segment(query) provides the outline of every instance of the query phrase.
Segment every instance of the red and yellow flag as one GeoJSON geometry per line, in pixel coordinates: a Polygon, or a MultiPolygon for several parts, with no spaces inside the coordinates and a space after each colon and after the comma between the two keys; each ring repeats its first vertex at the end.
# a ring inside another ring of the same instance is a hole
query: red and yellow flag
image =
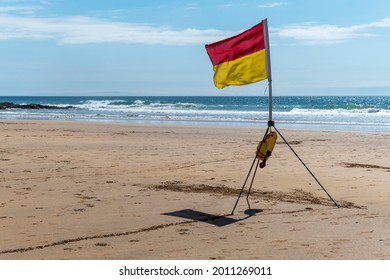
{"type": "Polygon", "coordinates": [[[237,35],[205,46],[212,63],[214,72],[214,83],[216,87],[220,89],[232,85],[242,85],[257,82],[267,78],[266,61],[266,53],[264,37],[264,24],[261,22],[253,27],[237,35]]]}

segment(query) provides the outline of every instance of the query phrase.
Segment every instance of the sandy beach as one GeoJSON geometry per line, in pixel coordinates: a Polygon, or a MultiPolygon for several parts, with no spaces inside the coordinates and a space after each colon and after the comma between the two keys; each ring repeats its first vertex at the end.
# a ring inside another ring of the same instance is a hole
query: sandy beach
{"type": "Polygon", "coordinates": [[[280,138],[266,167],[257,171],[250,200],[251,207],[260,212],[248,211],[244,193],[233,216],[230,214],[253,159],[258,142],[263,136],[265,128],[195,127],[44,121],[1,121],[0,122],[0,226],[1,230],[0,259],[138,259],[328,259],[390,259],[390,134],[313,131],[279,130],[341,207],[336,207],[280,138]]]}

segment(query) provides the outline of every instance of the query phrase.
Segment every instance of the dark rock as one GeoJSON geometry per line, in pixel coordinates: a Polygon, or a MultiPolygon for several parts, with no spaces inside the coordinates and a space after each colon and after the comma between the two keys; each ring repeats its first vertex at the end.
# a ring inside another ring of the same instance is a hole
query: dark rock
{"type": "Polygon", "coordinates": [[[47,105],[35,104],[28,104],[22,105],[24,104],[18,104],[10,102],[0,102],[0,110],[11,109],[31,109],[35,110],[44,109],[68,109],[75,108],[72,106],[63,106],[65,107],[47,105]]]}

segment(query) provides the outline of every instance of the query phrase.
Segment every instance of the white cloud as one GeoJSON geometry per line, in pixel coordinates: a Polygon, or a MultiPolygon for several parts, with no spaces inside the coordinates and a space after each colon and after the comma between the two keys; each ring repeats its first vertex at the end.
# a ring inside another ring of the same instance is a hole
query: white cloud
{"type": "Polygon", "coordinates": [[[202,30],[196,29],[191,29],[177,30],[164,27],[160,27],[144,24],[134,24],[123,22],[116,22],[80,16],[78,17],[57,17],[49,18],[27,17],[0,14],[0,40],[25,39],[46,39],[55,40],[60,44],[77,44],[100,43],[158,44],[171,45],[185,45],[209,43],[231,35],[231,33],[223,32],[219,30],[211,29],[202,30]]]}
{"type": "Polygon", "coordinates": [[[22,6],[0,6],[0,13],[8,12],[17,11],[24,10],[28,7],[22,6]]]}
{"type": "Polygon", "coordinates": [[[196,3],[189,3],[182,9],[187,10],[194,10],[198,9],[198,4],[196,3]]]}
{"type": "Polygon", "coordinates": [[[13,13],[16,14],[33,14],[37,11],[42,9],[42,6],[36,5],[5,5],[7,6],[0,5],[0,14],[8,13],[9,14],[13,13]]]}
{"type": "Polygon", "coordinates": [[[378,36],[374,29],[377,28],[385,28],[390,27],[390,18],[386,18],[379,21],[367,24],[348,26],[350,27],[341,27],[334,25],[325,25],[327,24],[319,25],[314,23],[310,23],[298,25],[290,25],[279,29],[275,29],[275,33],[281,37],[286,38],[290,38],[301,42],[305,44],[309,44],[338,43],[357,38],[366,37],[378,36]]]}
{"type": "Polygon", "coordinates": [[[21,0],[0,0],[0,3],[16,3],[25,2],[27,1],[21,0]]]}
{"type": "Polygon", "coordinates": [[[226,4],[222,5],[223,8],[227,8],[228,9],[234,7],[234,5],[232,4],[226,4]]]}
{"type": "MultiPolygon", "coordinates": [[[[26,14],[29,10],[34,10],[35,6],[22,6],[16,7],[0,6],[0,41],[20,39],[39,40],[53,40],[61,44],[119,43],[134,44],[186,45],[210,43],[233,35],[238,32],[230,32],[213,29],[198,29],[190,28],[181,30],[146,24],[138,24],[119,21],[105,20],[92,17],[81,16],[69,17],[39,17],[26,14]],[[24,15],[10,14],[16,11],[25,13],[24,15]]],[[[390,28],[390,17],[382,20],[365,24],[342,27],[335,25],[310,23],[295,25],[289,25],[279,28],[271,28],[270,32],[282,38],[293,39],[298,43],[309,44],[321,44],[338,43],[358,38],[378,36],[378,28],[390,28]]],[[[275,2],[275,4],[285,2],[275,2]]]]}
{"type": "Polygon", "coordinates": [[[258,8],[273,8],[286,5],[288,4],[285,2],[273,2],[271,3],[267,3],[258,5],[258,8]]]}

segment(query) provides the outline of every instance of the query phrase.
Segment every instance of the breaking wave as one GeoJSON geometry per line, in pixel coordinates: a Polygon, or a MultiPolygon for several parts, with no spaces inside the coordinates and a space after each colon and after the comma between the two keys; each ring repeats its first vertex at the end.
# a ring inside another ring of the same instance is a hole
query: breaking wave
{"type": "MultiPolygon", "coordinates": [[[[7,119],[52,119],[111,121],[144,123],[150,121],[164,122],[171,121],[194,123],[209,122],[217,125],[233,123],[243,125],[255,125],[268,122],[268,98],[254,97],[185,97],[181,96],[173,97],[163,97],[158,97],[9,97],[5,100],[1,96],[0,101],[8,101],[19,103],[34,103],[61,106],[72,106],[73,108],[65,111],[53,110],[0,110],[0,118],[7,119]]],[[[365,130],[375,127],[380,131],[390,132],[390,97],[274,97],[273,112],[273,119],[279,123],[291,128],[309,125],[324,128],[340,127],[344,130],[360,129],[365,130]]]]}

